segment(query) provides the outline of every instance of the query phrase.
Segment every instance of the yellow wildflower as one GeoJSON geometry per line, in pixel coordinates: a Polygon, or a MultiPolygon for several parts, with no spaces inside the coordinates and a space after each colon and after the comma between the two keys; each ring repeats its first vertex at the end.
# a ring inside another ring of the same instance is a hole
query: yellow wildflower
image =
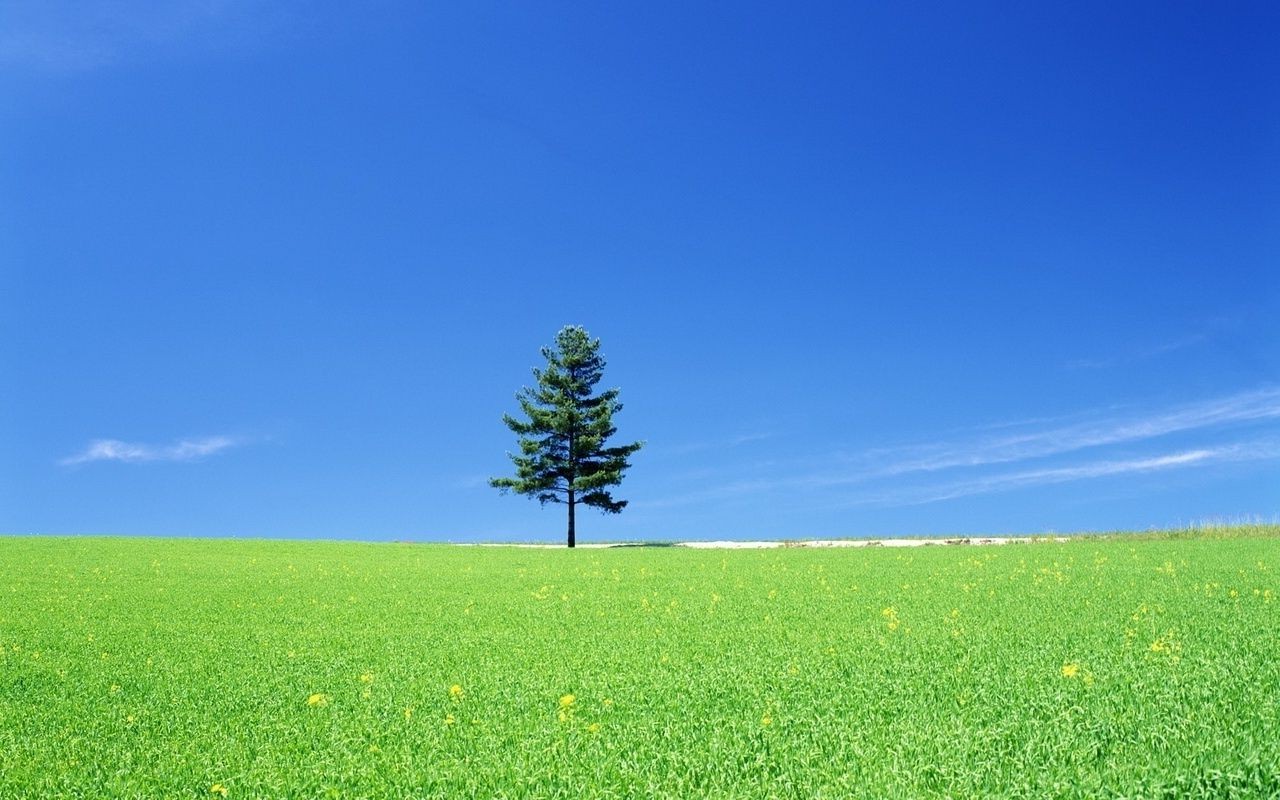
{"type": "Polygon", "coordinates": [[[456,701],[461,699],[465,693],[462,687],[458,684],[452,684],[449,689],[449,694],[450,698],[456,701]]]}
{"type": "Polygon", "coordinates": [[[444,725],[451,725],[455,724],[456,720],[453,714],[447,714],[444,719],[444,725]]]}
{"type": "Polygon", "coordinates": [[[1073,678],[1077,677],[1080,671],[1079,665],[1074,663],[1069,663],[1062,666],[1061,671],[1062,676],[1068,678],[1073,678]]]}
{"type": "Polygon", "coordinates": [[[227,787],[220,783],[214,783],[210,788],[210,793],[224,797],[228,795],[229,791],[227,787]]]}
{"type": "Polygon", "coordinates": [[[374,678],[373,672],[365,672],[360,675],[360,682],[368,684],[372,682],[374,678]]]}
{"type": "Polygon", "coordinates": [[[882,616],[886,619],[889,630],[894,632],[901,625],[895,608],[891,607],[887,607],[882,610],[882,616]]]}
{"type": "Polygon", "coordinates": [[[560,697],[559,702],[559,707],[563,710],[569,709],[574,703],[576,699],[575,695],[571,694],[566,694],[560,697]]]}
{"type": "Polygon", "coordinates": [[[773,720],[770,714],[767,713],[762,716],[761,721],[761,725],[766,727],[772,725],[773,720]]]}
{"type": "Polygon", "coordinates": [[[592,723],[586,727],[589,733],[598,733],[601,728],[601,723],[592,723]]]}
{"type": "Polygon", "coordinates": [[[307,705],[310,707],[321,707],[325,706],[329,703],[330,697],[323,693],[312,693],[307,699],[307,705]]]}
{"type": "Polygon", "coordinates": [[[403,716],[406,721],[411,719],[414,709],[411,707],[406,707],[403,712],[403,716]]]}

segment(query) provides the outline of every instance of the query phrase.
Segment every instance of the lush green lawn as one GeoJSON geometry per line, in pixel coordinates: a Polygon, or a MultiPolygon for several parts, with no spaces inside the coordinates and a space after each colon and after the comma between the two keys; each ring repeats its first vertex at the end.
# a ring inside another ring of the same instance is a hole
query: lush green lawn
{"type": "Polygon", "coordinates": [[[1280,539],[1275,528],[1258,528],[1223,538],[1109,539],[997,546],[736,551],[639,548],[576,551],[348,543],[0,537],[0,797],[578,797],[1277,796],[1280,790],[1280,539]]]}

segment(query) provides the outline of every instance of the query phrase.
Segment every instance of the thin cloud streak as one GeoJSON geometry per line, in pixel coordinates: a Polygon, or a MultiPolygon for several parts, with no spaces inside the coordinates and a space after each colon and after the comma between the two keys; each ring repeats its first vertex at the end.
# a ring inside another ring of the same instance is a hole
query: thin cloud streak
{"type": "Polygon", "coordinates": [[[282,30],[293,14],[281,3],[265,3],[258,0],[128,0],[124,2],[71,2],[67,0],[16,0],[6,12],[5,26],[0,31],[0,66],[19,67],[75,72],[96,69],[123,61],[163,53],[201,48],[227,49],[262,40],[282,30]]]}
{"type": "Polygon", "coordinates": [[[116,461],[126,463],[171,462],[186,462],[199,460],[243,443],[240,438],[222,435],[193,439],[184,439],[168,445],[153,445],[110,439],[93,440],[81,453],[62,459],[59,463],[64,466],[73,466],[100,461],[116,461]]]}
{"type": "MultiPolygon", "coordinates": [[[[771,432],[756,432],[736,435],[717,440],[697,441],[657,449],[658,454],[667,456],[688,454],[703,451],[728,449],[772,438],[775,434],[771,432]]],[[[653,455],[652,450],[648,455],[653,455]]]]}
{"type": "Polygon", "coordinates": [[[776,477],[746,477],[643,503],[650,507],[668,507],[777,491],[834,489],[916,474],[1004,465],[1120,444],[1133,444],[1169,435],[1280,418],[1280,387],[1269,387],[1143,414],[1131,413],[1106,417],[1015,434],[940,443],[869,449],[840,459],[840,463],[820,467],[811,461],[806,474],[776,477]]]}
{"type": "Polygon", "coordinates": [[[1086,369],[1104,369],[1131,362],[1144,360],[1181,350],[1209,341],[1207,334],[1200,333],[1142,348],[1132,349],[1112,356],[1100,358],[1082,358],[1068,362],[1064,367],[1069,370],[1086,369]]]}
{"type": "Polygon", "coordinates": [[[830,480],[832,484],[859,482],[876,477],[888,477],[922,471],[936,471],[956,467],[970,467],[1014,462],[1114,444],[1129,443],[1177,433],[1234,423],[1280,418],[1280,388],[1268,388],[1182,406],[1163,412],[1137,417],[1093,421],[1011,436],[918,449],[932,452],[925,456],[903,460],[854,476],[830,480]]]}
{"type": "Polygon", "coordinates": [[[941,487],[924,487],[887,493],[859,499],[850,505],[899,506],[918,505],[969,496],[1104,477],[1146,473],[1184,467],[1222,463],[1280,458],[1280,442],[1273,440],[1259,440],[1214,448],[1200,448],[1150,457],[1092,462],[1080,465],[1008,473],[952,483],[941,487]]]}

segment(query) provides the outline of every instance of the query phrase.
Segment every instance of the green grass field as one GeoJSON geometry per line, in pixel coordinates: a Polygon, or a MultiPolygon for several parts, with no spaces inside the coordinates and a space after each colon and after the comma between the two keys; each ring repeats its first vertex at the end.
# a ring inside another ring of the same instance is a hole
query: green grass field
{"type": "Polygon", "coordinates": [[[1003,546],[725,551],[654,547],[578,551],[356,543],[0,537],[0,798],[833,797],[1276,797],[1280,784],[1280,528],[1257,526],[1210,536],[1107,538],[1003,546]]]}

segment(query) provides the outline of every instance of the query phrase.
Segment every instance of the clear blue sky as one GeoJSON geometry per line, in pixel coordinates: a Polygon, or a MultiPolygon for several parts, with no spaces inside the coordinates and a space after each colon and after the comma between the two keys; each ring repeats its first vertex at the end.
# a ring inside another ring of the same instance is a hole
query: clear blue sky
{"type": "Polygon", "coordinates": [[[1162,526],[1209,517],[1276,516],[1280,511],[1280,15],[1275,4],[730,4],[523,4],[379,2],[344,8],[282,2],[15,2],[0,13],[0,532],[441,539],[561,539],[564,509],[496,493],[484,479],[505,473],[514,439],[499,420],[560,326],[580,323],[603,340],[607,383],[621,387],[620,437],[648,440],[618,495],[632,502],[622,516],[580,515],[580,540],[981,533],[1162,526]]]}

